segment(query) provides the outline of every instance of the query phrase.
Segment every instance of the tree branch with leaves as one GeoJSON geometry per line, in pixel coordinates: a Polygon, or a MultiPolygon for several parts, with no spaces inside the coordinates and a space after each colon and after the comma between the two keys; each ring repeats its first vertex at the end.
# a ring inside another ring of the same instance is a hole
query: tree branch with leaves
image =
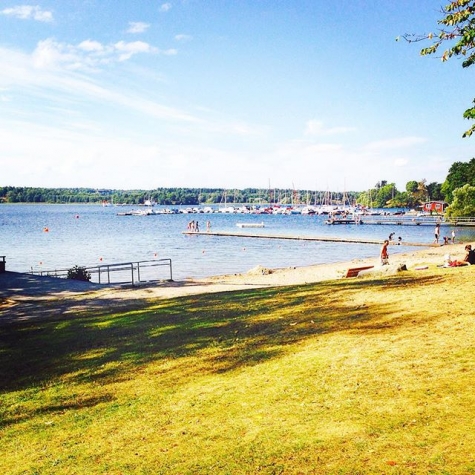
{"type": "MultiPolygon", "coordinates": [[[[413,34],[406,34],[401,37],[410,43],[424,41],[433,41],[432,45],[424,48],[419,53],[424,56],[438,53],[440,50],[444,50],[440,56],[441,60],[445,62],[454,56],[465,58],[462,63],[462,68],[466,68],[475,64],[475,0],[454,0],[447,5],[441,8],[441,12],[443,16],[437,23],[442,26],[437,33],[430,33],[421,35],[413,34]]],[[[463,117],[469,120],[475,120],[475,98],[473,102],[474,105],[464,112],[463,117]]],[[[475,123],[468,130],[464,132],[463,137],[470,137],[475,131],[475,123]]]]}

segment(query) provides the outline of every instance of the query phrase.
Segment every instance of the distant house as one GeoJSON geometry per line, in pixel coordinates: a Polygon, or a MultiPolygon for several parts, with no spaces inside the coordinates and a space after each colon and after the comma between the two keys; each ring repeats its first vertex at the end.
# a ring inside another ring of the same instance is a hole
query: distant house
{"type": "Polygon", "coordinates": [[[448,205],[449,204],[443,201],[430,201],[425,203],[422,206],[422,211],[426,213],[444,214],[445,209],[448,205]]]}

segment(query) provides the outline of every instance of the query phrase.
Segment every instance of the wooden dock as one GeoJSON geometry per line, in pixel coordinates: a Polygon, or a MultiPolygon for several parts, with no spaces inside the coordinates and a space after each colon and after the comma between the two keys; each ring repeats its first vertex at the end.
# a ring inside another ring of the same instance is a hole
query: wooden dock
{"type": "MultiPolygon", "coordinates": [[[[384,240],[380,240],[361,238],[346,238],[326,236],[285,235],[262,233],[257,234],[251,233],[236,232],[202,231],[198,232],[188,231],[183,231],[182,234],[189,235],[206,236],[229,237],[254,238],[267,239],[295,240],[328,242],[341,243],[371,244],[376,245],[381,245],[384,240]]],[[[428,243],[401,242],[391,241],[389,245],[397,245],[421,247],[440,247],[440,244],[428,243]]]]}
{"type": "Polygon", "coordinates": [[[434,226],[437,224],[443,226],[475,227],[475,218],[446,218],[442,216],[432,215],[434,216],[392,215],[362,215],[359,224],[364,225],[380,225],[413,226],[434,226]]]}

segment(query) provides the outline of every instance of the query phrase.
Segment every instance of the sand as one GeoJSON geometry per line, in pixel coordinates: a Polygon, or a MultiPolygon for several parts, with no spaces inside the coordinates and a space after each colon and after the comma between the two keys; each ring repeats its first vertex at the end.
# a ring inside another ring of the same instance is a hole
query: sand
{"type": "Polygon", "coordinates": [[[8,278],[2,277],[3,285],[0,301],[0,324],[8,324],[9,322],[80,314],[85,311],[123,311],[142,308],[154,300],[167,299],[193,295],[241,290],[316,283],[327,280],[343,279],[348,269],[357,267],[374,266],[371,270],[360,273],[357,278],[367,278],[373,276],[384,276],[398,273],[403,265],[405,269],[428,273],[444,264],[444,256],[448,254],[460,260],[465,256],[464,243],[424,248],[414,248],[414,252],[396,253],[397,246],[389,246],[389,265],[381,266],[377,255],[374,259],[356,259],[346,262],[300,267],[269,269],[258,266],[245,273],[215,276],[211,278],[180,281],[151,283],[132,287],[103,287],[82,282],[51,278],[32,277],[27,274],[17,274],[18,278],[21,282],[16,282],[7,289],[4,285],[8,278]]]}
{"type": "Polygon", "coordinates": [[[389,247],[389,265],[381,266],[378,256],[371,259],[354,259],[350,261],[301,267],[293,267],[274,269],[270,269],[258,266],[245,273],[222,275],[201,279],[193,279],[176,282],[165,282],[157,284],[139,286],[132,288],[109,289],[103,297],[116,298],[171,298],[188,295],[257,288],[307,284],[316,282],[343,278],[348,269],[357,267],[374,266],[371,270],[360,273],[359,277],[375,275],[385,275],[397,273],[403,264],[408,270],[429,270],[443,264],[445,255],[449,254],[454,258],[462,260],[465,254],[464,250],[465,244],[451,244],[443,246],[430,247],[423,249],[415,248],[413,252],[397,253],[397,245],[389,247]]]}

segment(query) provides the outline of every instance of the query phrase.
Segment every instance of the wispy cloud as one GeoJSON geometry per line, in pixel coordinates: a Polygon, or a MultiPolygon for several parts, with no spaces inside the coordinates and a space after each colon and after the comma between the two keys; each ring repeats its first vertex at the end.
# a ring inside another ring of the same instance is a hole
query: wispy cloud
{"type": "Polygon", "coordinates": [[[38,68],[46,68],[63,67],[72,70],[89,70],[97,68],[102,65],[114,62],[122,62],[129,59],[136,54],[160,54],[167,55],[176,54],[176,50],[161,50],[145,42],[139,41],[132,42],[120,41],[113,44],[104,45],[99,42],[91,40],[86,40],[76,45],[58,42],[51,38],[39,42],[33,54],[34,65],[38,68]]]}
{"type": "Polygon", "coordinates": [[[167,12],[172,8],[172,4],[170,3],[163,3],[160,7],[159,11],[160,10],[162,12],[167,12]]]}
{"type": "Polygon", "coordinates": [[[309,120],[306,124],[305,131],[305,135],[316,136],[325,136],[332,135],[341,134],[357,130],[353,127],[325,127],[323,121],[313,120],[309,120]]]}
{"type": "MultiPolygon", "coordinates": [[[[8,96],[14,98],[17,93],[45,102],[49,111],[53,107],[63,108],[70,111],[64,115],[71,116],[71,111],[78,109],[87,104],[99,104],[105,112],[107,104],[137,113],[149,118],[181,124],[193,125],[197,134],[204,132],[213,134],[231,136],[250,136],[258,133],[256,127],[248,124],[219,116],[215,111],[196,107],[193,112],[161,103],[127,89],[121,89],[119,85],[101,81],[99,71],[93,71],[71,67],[75,62],[83,61],[82,57],[76,54],[80,48],[76,47],[72,51],[66,48],[57,52],[57,46],[53,41],[48,45],[43,45],[30,55],[6,48],[0,47],[0,93],[8,91],[8,96]]],[[[125,55],[148,49],[145,45],[124,43],[115,47],[123,50],[125,55]]],[[[101,44],[97,42],[88,41],[81,43],[81,48],[98,53],[97,57],[101,57],[101,44]]],[[[103,65],[105,70],[107,65],[103,65]]]]}
{"type": "Polygon", "coordinates": [[[153,47],[145,42],[140,41],[130,42],[120,41],[114,44],[114,48],[119,54],[119,61],[124,61],[131,58],[134,54],[143,53],[151,53],[158,52],[158,49],[153,47]]]}
{"type": "Polygon", "coordinates": [[[0,13],[3,15],[9,16],[21,19],[31,19],[42,22],[53,22],[53,15],[51,11],[47,11],[43,10],[38,6],[24,5],[17,6],[3,9],[0,13]]]}
{"type": "Polygon", "coordinates": [[[104,46],[99,42],[91,40],[86,40],[77,45],[78,49],[88,52],[100,52],[104,51],[104,46]]]}
{"type": "Polygon", "coordinates": [[[394,149],[406,148],[421,144],[427,141],[424,137],[415,137],[409,136],[411,137],[404,137],[379,141],[372,142],[366,145],[366,149],[372,151],[381,151],[385,150],[394,149]]]}
{"type": "Polygon", "coordinates": [[[394,166],[399,167],[403,167],[405,166],[410,162],[406,159],[401,158],[394,160],[394,166]]]}
{"type": "Polygon", "coordinates": [[[192,38],[192,36],[185,34],[179,34],[175,36],[175,40],[181,42],[190,41],[192,38]]]}
{"type": "Polygon", "coordinates": [[[127,29],[127,33],[135,34],[144,33],[150,26],[151,25],[143,22],[129,22],[129,28],[127,29]]]}

